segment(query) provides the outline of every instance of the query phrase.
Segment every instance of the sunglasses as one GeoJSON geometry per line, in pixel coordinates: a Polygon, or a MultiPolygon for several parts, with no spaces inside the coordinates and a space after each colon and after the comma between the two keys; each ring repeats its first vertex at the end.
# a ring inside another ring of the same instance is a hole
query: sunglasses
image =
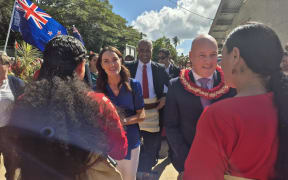
{"type": "Polygon", "coordinates": [[[167,56],[159,56],[158,59],[162,60],[167,58],[167,56]]]}

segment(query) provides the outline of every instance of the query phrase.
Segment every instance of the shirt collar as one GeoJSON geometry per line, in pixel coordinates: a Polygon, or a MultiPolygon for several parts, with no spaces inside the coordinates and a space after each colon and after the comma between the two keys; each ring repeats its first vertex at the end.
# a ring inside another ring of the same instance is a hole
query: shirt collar
{"type": "Polygon", "coordinates": [[[171,62],[166,69],[165,67],[165,69],[166,71],[170,69],[171,65],[171,62]]]}
{"type": "MultiPolygon", "coordinates": [[[[204,77],[199,76],[196,72],[195,73],[192,67],[192,71],[195,81],[197,81],[202,78],[204,77]]],[[[208,80],[213,80],[213,76],[215,72],[213,73],[212,74],[212,75],[206,78],[210,79],[208,80]]]]}
{"type": "MultiPolygon", "coordinates": [[[[143,68],[144,63],[140,60],[138,60],[139,64],[139,67],[142,68],[143,68]]],[[[151,60],[147,63],[146,64],[147,68],[150,68],[151,66],[151,60]]]]}

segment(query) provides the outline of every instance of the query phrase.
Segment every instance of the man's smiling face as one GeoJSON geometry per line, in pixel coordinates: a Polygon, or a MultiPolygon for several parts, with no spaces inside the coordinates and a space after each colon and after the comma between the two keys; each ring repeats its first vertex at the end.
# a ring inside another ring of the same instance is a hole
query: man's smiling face
{"type": "Polygon", "coordinates": [[[193,71],[197,74],[203,78],[207,78],[213,74],[217,66],[217,62],[218,50],[217,43],[207,38],[202,38],[197,40],[193,43],[192,48],[189,54],[190,59],[193,65],[193,71]]]}

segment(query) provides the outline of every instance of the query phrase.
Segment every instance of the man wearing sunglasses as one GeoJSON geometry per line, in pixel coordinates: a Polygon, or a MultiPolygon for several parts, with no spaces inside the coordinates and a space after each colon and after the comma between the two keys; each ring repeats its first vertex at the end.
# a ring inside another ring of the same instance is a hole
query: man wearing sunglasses
{"type": "Polygon", "coordinates": [[[170,62],[172,62],[170,52],[169,50],[165,48],[161,48],[158,52],[158,62],[162,64],[164,64],[166,72],[168,73],[170,79],[178,77],[180,72],[180,69],[172,63],[170,62]]]}

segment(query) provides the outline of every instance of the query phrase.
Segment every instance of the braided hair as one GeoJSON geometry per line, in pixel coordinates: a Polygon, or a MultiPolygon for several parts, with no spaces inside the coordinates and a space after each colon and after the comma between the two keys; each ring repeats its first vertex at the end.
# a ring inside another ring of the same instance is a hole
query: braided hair
{"type": "Polygon", "coordinates": [[[86,50],[82,43],[77,39],[71,36],[63,35],[59,35],[50,40],[46,46],[45,45],[45,49],[43,53],[43,59],[44,61],[40,70],[40,74],[39,75],[38,80],[40,80],[44,78],[48,79],[57,76],[61,78],[73,77],[74,75],[74,71],[78,64],[82,63],[84,61],[86,53],[86,50]]]}
{"type": "Polygon", "coordinates": [[[229,54],[235,46],[238,48],[241,56],[249,68],[254,72],[262,76],[266,81],[267,90],[274,92],[274,103],[278,111],[278,133],[279,143],[277,160],[275,166],[276,175],[275,179],[280,180],[284,180],[288,179],[288,145],[287,141],[288,137],[288,113],[287,109],[288,105],[288,78],[283,73],[280,68],[280,64],[283,56],[283,49],[280,41],[276,33],[269,27],[260,23],[251,23],[240,26],[231,32],[226,40],[225,45],[229,54]]]}

